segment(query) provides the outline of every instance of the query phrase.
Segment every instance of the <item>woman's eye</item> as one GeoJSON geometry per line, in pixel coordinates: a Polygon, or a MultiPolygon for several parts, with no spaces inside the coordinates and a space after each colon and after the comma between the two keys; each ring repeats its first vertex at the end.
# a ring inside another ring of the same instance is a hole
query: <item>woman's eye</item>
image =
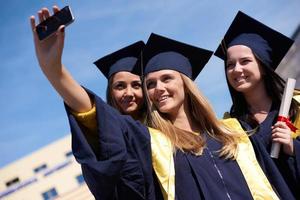
{"type": "Polygon", "coordinates": [[[133,83],[132,86],[134,89],[140,89],[141,87],[141,83],[133,83]]]}
{"type": "Polygon", "coordinates": [[[147,82],[146,85],[147,89],[153,89],[155,86],[155,82],[151,81],[147,82]]]}
{"type": "Polygon", "coordinates": [[[121,90],[125,88],[124,84],[117,84],[112,88],[119,90],[121,90]]]}
{"type": "Polygon", "coordinates": [[[226,66],[226,68],[233,68],[234,66],[234,64],[232,63],[228,63],[226,66]]]}
{"type": "Polygon", "coordinates": [[[243,60],[242,63],[244,65],[248,64],[248,63],[252,61],[248,59],[245,60],[243,60]]]}
{"type": "Polygon", "coordinates": [[[169,76],[166,76],[162,78],[164,79],[161,81],[166,82],[168,82],[173,78],[169,76]]]}

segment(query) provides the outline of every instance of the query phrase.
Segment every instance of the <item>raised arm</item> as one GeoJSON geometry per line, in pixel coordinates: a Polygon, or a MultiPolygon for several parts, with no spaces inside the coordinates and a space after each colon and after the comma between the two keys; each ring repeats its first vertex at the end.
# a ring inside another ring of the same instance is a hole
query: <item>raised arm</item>
{"type": "MultiPolygon", "coordinates": [[[[56,33],[47,38],[42,41],[39,40],[36,32],[36,28],[35,17],[31,15],[30,20],[36,54],[41,69],[51,84],[54,88],[64,100],[68,106],[72,109],[77,112],[85,112],[91,109],[92,107],[91,99],[89,97],[87,93],[73,78],[62,63],[62,55],[64,46],[65,32],[65,26],[60,26],[56,33]]],[[[47,8],[43,8],[38,11],[39,22],[42,22],[50,16],[50,12],[47,8]]],[[[53,6],[53,13],[60,11],[57,6],[53,6]]]]}

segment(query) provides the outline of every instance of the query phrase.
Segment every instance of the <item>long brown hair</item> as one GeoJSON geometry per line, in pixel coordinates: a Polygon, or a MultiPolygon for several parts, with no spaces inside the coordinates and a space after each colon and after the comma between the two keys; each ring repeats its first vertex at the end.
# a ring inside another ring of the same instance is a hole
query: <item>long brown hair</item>
{"type": "MultiPolygon", "coordinates": [[[[223,145],[222,149],[220,151],[220,156],[224,156],[226,158],[234,158],[236,154],[237,150],[237,142],[239,134],[232,131],[217,119],[215,114],[211,106],[204,96],[201,93],[194,82],[189,78],[181,73],[181,77],[183,81],[186,96],[186,100],[191,111],[192,119],[198,124],[200,128],[202,133],[206,132],[210,136],[220,141],[223,145]]],[[[195,155],[201,155],[206,144],[205,139],[201,133],[197,134],[180,129],[174,126],[168,118],[164,114],[159,112],[153,104],[151,104],[150,100],[147,94],[145,94],[147,100],[148,106],[147,124],[151,127],[159,130],[168,137],[173,145],[174,149],[178,149],[184,152],[189,152],[195,155]]],[[[146,85],[144,80],[144,91],[146,91],[146,85]]]]}

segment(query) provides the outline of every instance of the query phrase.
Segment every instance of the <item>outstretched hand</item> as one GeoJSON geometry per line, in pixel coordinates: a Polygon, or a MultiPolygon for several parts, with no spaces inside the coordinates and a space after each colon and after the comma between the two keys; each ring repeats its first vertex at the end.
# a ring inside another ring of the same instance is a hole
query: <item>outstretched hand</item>
{"type": "MultiPolygon", "coordinates": [[[[62,55],[64,44],[64,26],[60,26],[58,30],[53,34],[41,41],[39,39],[36,30],[35,17],[31,15],[30,19],[31,27],[33,34],[34,44],[38,61],[41,68],[47,78],[51,84],[58,93],[72,110],[78,112],[86,112],[92,108],[92,102],[88,94],[72,76],[62,64],[62,55]]],[[[47,8],[43,8],[38,11],[39,22],[43,21],[50,17],[50,13],[47,8]]],[[[59,11],[59,9],[57,6],[53,6],[53,12],[55,13],[59,11]]]]}
{"type": "Polygon", "coordinates": [[[277,142],[283,145],[282,147],[285,154],[286,153],[288,155],[293,155],[294,153],[293,144],[293,140],[290,128],[287,126],[285,122],[278,122],[272,126],[272,138],[273,142],[277,142]]]}
{"type": "MultiPolygon", "coordinates": [[[[41,41],[38,37],[36,30],[36,26],[35,17],[31,15],[30,19],[31,27],[33,35],[35,49],[37,57],[39,64],[44,72],[49,70],[55,70],[55,67],[60,68],[62,65],[61,58],[62,60],[62,55],[64,44],[64,31],[65,27],[63,25],[59,27],[55,34],[53,34],[47,38],[41,41]]],[[[41,8],[43,9],[39,10],[37,14],[38,14],[39,22],[41,22],[45,20],[49,17],[50,17],[50,13],[48,9],[46,8],[41,8]]],[[[59,11],[59,9],[57,6],[53,6],[53,12],[55,13],[59,11]]]]}

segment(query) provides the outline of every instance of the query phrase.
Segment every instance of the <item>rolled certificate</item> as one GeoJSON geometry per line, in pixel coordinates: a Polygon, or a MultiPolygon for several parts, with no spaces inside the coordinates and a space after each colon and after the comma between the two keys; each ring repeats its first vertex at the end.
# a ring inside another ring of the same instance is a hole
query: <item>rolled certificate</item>
{"type": "MultiPolygon", "coordinates": [[[[289,116],[289,111],[292,99],[295,86],[296,80],[288,77],[282,98],[281,104],[279,112],[279,117],[287,119],[289,116]]],[[[280,143],[274,142],[272,144],[270,156],[273,158],[278,158],[281,146],[280,143]]]]}

